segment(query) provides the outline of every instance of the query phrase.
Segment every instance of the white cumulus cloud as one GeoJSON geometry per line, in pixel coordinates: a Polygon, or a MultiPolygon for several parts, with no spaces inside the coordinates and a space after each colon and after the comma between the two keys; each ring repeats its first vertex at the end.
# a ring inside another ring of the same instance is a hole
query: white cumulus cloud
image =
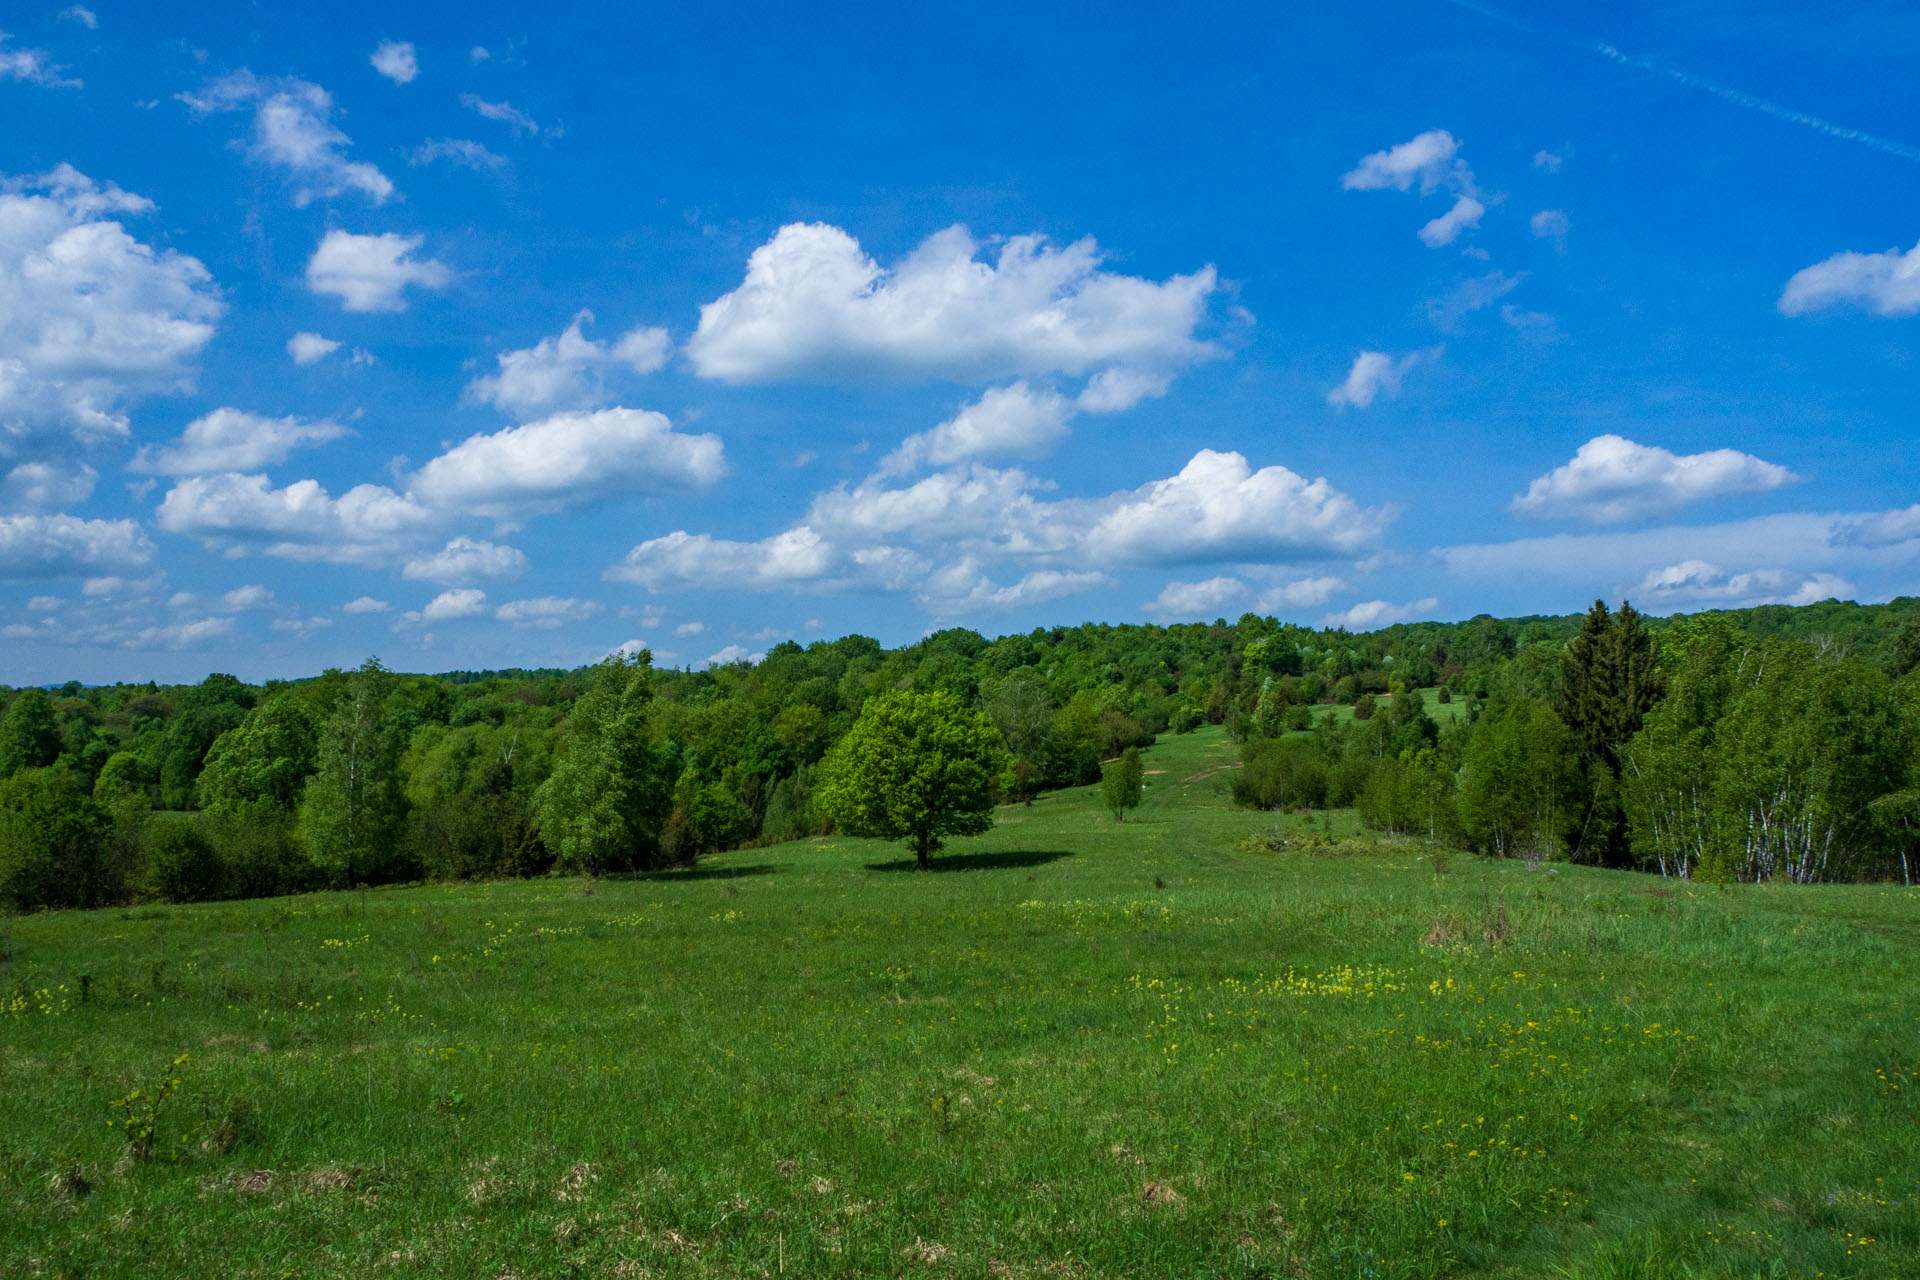
{"type": "Polygon", "coordinates": [[[1634,589],[1633,596],[1650,613],[1670,612],[1688,607],[1742,608],[1765,604],[1803,605],[1851,596],[1854,587],[1836,574],[1766,568],[1731,573],[1705,560],[1693,559],[1651,570],[1634,589]]]}
{"type": "Polygon", "coordinates": [[[390,607],[389,603],[370,596],[363,595],[342,605],[341,611],[350,615],[370,614],[387,611],[390,607]]]}
{"type": "Polygon", "coordinates": [[[528,568],[528,558],[520,549],[463,536],[454,537],[441,551],[412,558],[403,565],[402,578],[409,580],[420,580],[451,584],[478,579],[515,580],[528,568]]]}
{"type": "Polygon", "coordinates": [[[465,391],[469,399],[490,404],[513,414],[530,415],[542,411],[599,407],[610,399],[603,374],[617,369],[648,375],[665,365],[673,346],[664,328],[633,328],[612,344],[585,338],[582,325],[592,321],[592,312],[584,310],[575,315],[565,331],[558,336],[543,338],[534,347],[503,352],[497,356],[498,372],[472,380],[465,391]]]}
{"type": "Polygon", "coordinates": [[[294,202],[299,205],[355,191],[377,206],[396,195],[393,183],[373,164],[347,160],[345,153],[352,140],[332,122],[333,99],[319,84],[290,77],[259,77],[244,69],[211,82],[199,90],[175,95],[198,116],[250,108],[253,112],[253,135],[247,151],[254,160],[284,171],[293,185],[294,202]]]}
{"type": "Polygon", "coordinates": [[[851,489],[837,486],[815,496],[806,519],[807,524],[845,536],[852,541],[905,535],[916,540],[945,543],[973,539],[989,539],[1006,549],[1025,551],[1061,549],[1078,534],[1064,527],[1085,517],[1069,516],[1064,520],[1031,497],[1031,491],[1043,484],[1019,470],[1002,470],[976,465],[936,472],[901,488],[889,488],[877,477],[870,477],[851,489]]]}
{"type": "Polygon", "coordinates": [[[91,465],[71,459],[24,462],[8,470],[0,480],[0,512],[52,512],[84,500],[93,492],[98,480],[98,473],[91,465]]]}
{"type": "Polygon", "coordinates": [[[1143,606],[1148,616],[1165,621],[1183,621],[1222,616],[1226,608],[1247,598],[1250,592],[1245,583],[1234,577],[1218,576],[1204,581],[1192,582],[1171,581],[1167,583],[1157,597],[1143,606]]]}
{"type": "Polygon", "coordinates": [[[968,557],[927,576],[918,594],[919,602],[931,612],[945,617],[999,612],[1059,599],[1113,583],[1111,576],[1097,571],[1038,570],[1027,573],[1010,586],[996,586],[973,558],[968,557]]]}
{"type": "Polygon", "coordinates": [[[730,644],[707,658],[705,665],[710,667],[738,664],[757,665],[765,659],[765,652],[754,652],[739,644],[730,644]]]}
{"type": "Polygon", "coordinates": [[[415,47],[411,42],[399,42],[388,40],[379,45],[369,59],[370,63],[379,74],[399,85],[404,85],[415,79],[419,71],[415,47]]]}
{"type": "Polygon", "coordinates": [[[1074,405],[1056,391],[1033,389],[1024,379],[990,390],[947,421],[930,430],[908,437],[878,468],[881,475],[904,474],[925,465],[944,466],[967,459],[1013,458],[1034,459],[1046,456],[1067,434],[1074,405]]]}
{"type": "Polygon", "coordinates": [[[610,580],[626,582],[656,590],[677,586],[723,586],[762,590],[821,580],[834,565],[834,547],[813,530],[803,525],[759,541],[734,541],[678,531],[640,543],[604,575],[610,580]]]}
{"type": "Polygon", "coordinates": [[[1272,585],[1259,596],[1256,607],[1262,614],[1274,614],[1286,611],[1320,606],[1348,589],[1346,581],[1334,576],[1315,576],[1272,585]]]}
{"type": "Polygon", "coordinates": [[[273,591],[261,584],[249,584],[225,592],[216,608],[218,612],[228,613],[273,611],[279,607],[273,591]]]}
{"type": "Polygon", "coordinates": [[[315,480],[302,480],[275,490],[264,475],[225,473],[182,478],[164,497],[155,516],[163,531],[194,537],[231,556],[253,551],[293,560],[367,564],[389,562],[397,548],[412,541],[439,519],[411,499],[383,486],[362,484],[333,499],[315,480]]]}
{"type": "Polygon", "coordinates": [[[508,602],[495,609],[495,618],[516,627],[538,629],[555,629],[567,623],[588,620],[602,611],[602,606],[596,601],[548,596],[508,602]]]}
{"type": "Polygon", "coordinates": [[[1342,188],[1349,190],[1372,190],[1389,189],[1408,191],[1417,183],[1424,195],[1444,187],[1471,186],[1471,174],[1458,158],[1458,143],[1448,131],[1437,129],[1424,132],[1405,142],[1366,156],[1342,178],[1342,188]]]}
{"type": "Polygon", "coordinates": [[[1438,606],[1437,598],[1428,597],[1404,604],[1396,604],[1382,600],[1359,603],[1346,610],[1331,614],[1322,619],[1322,627],[1339,628],[1357,632],[1368,631],[1427,616],[1438,606]]]}
{"type": "Polygon", "coordinates": [[[73,576],[95,576],[145,566],[152,558],[154,548],[136,521],[87,519],[61,514],[0,515],[0,581],[18,581],[73,576]]]}
{"type": "Polygon", "coordinates": [[[1920,503],[1906,508],[1879,513],[1844,522],[1835,531],[1835,542],[1841,545],[1871,548],[1893,546],[1920,539],[1920,503]]]}
{"type": "Polygon", "coordinates": [[[1477,227],[1486,210],[1482,202],[1470,196],[1462,195],[1457,197],[1453,206],[1445,213],[1424,224],[1417,233],[1422,242],[1431,248],[1440,247],[1454,242],[1463,231],[1477,227]]]}
{"type": "Polygon", "coordinates": [[[294,417],[273,418],[223,406],[191,422],[172,446],[143,445],[127,469],[139,473],[171,476],[255,470],[284,461],[295,449],[315,446],[349,435],[347,429],[329,420],[309,421],[294,417]]]}
{"type": "Polygon", "coordinates": [[[1342,178],[1343,190],[1411,190],[1417,186],[1421,196],[1446,191],[1455,198],[1448,211],[1424,224],[1416,234],[1429,248],[1452,244],[1463,231],[1476,227],[1486,211],[1473,174],[1459,154],[1459,143],[1447,130],[1428,130],[1403,143],[1366,156],[1342,178]]]}
{"type": "Polygon", "coordinates": [[[400,621],[407,624],[430,623],[476,617],[486,613],[486,597],[484,591],[469,587],[442,592],[420,610],[405,612],[400,621]]]}
{"type": "Polygon", "coordinates": [[[410,286],[431,289],[443,289],[451,278],[451,271],[436,260],[414,258],[425,237],[389,233],[364,236],[335,229],[324,236],[308,263],[306,278],[311,291],[338,296],[345,310],[359,312],[406,310],[405,290],[410,286]]]}
{"type": "Polygon", "coordinates": [[[1339,407],[1367,408],[1383,396],[1388,399],[1398,398],[1405,375],[1418,364],[1436,358],[1440,348],[1411,352],[1397,360],[1383,352],[1363,351],[1355,359],[1344,382],[1327,395],[1328,403],[1339,407]]]}
{"type": "Polygon", "coordinates": [[[1534,237],[1553,241],[1562,246],[1570,227],[1570,221],[1566,212],[1556,209],[1544,209],[1533,214],[1529,222],[1530,231],[1534,237]]]}
{"type": "Polygon", "coordinates": [[[617,407],[589,413],[565,413],[488,435],[475,435],[427,463],[414,478],[412,493],[439,508],[486,515],[504,524],[585,504],[640,494],[700,491],[717,482],[727,471],[720,439],[716,435],[676,433],[663,414],[617,407]]]}
{"type": "Polygon", "coordinates": [[[1204,581],[1190,582],[1168,582],[1159,595],[1143,607],[1147,615],[1165,621],[1202,620],[1226,615],[1229,610],[1251,599],[1255,610],[1263,615],[1321,606],[1348,587],[1337,577],[1317,576],[1272,585],[1256,595],[1255,588],[1235,577],[1218,576],[1204,581]]]}
{"type": "Polygon", "coordinates": [[[1880,253],[1843,252],[1794,273],[1776,303],[1780,312],[1791,317],[1840,306],[1853,306],[1884,317],[1903,317],[1920,312],[1920,243],[1904,253],[1896,248],[1880,253]]]}
{"type": "Polygon", "coordinates": [[[52,88],[78,88],[83,86],[80,80],[62,75],[65,69],[53,63],[43,50],[18,46],[9,46],[7,33],[0,31],[0,76],[17,81],[52,88]]]}
{"type": "Polygon", "coordinates": [[[225,308],[205,267],[195,258],[140,242],[128,233],[120,218],[151,212],[152,203],[109,184],[101,186],[66,164],[39,176],[0,179],[0,424],[0,459],[48,456],[65,460],[78,444],[84,451],[119,444],[129,433],[126,405],[138,397],[189,388],[196,360],[225,308]]]}
{"type": "Polygon", "coordinates": [[[286,343],[286,350],[296,365],[305,366],[317,363],[342,346],[339,341],[326,338],[316,332],[296,332],[286,343]]]}
{"type": "Polygon", "coordinates": [[[399,576],[410,581],[441,581],[447,583],[485,578],[511,582],[526,571],[526,554],[517,547],[507,547],[461,535],[434,553],[411,558],[399,571],[399,576]]]}
{"type": "Polygon", "coordinates": [[[977,259],[981,246],[960,226],[937,233],[892,269],[881,268],[846,231],[823,223],[785,225],[752,255],[741,286],[701,308],[701,320],[686,352],[703,377],[741,383],[799,377],[827,380],[940,377],[971,383],[1042,373],[1084,374],[1115,366],[1162,371],[1217,354],[1217,347],[1194,336],[1217,282],[1212,267],[1159,282],[1104,271],[1099,249],[1090,238],[1059,247],[1034,234],[1003,240],[991,262],[977,259]]]}
{"type": "Polygon", "coordinates": [[[1253,470],[1243,454],[1202,449],[1175,477],[1153,482],[1121,497],[1089,530],[1084,544],[1096,563],[1176,564],[1209,561],[1280,562],[1352,556],[1375,545],[1391,513],[1362,507],[1322,479],[1308,480],[1280,465],[1253,470]]]}
{"type": "Polygon", "coordinates": [[[1663,448],[1642,445],[1610,433],[1584,443],[1570,462],[1533,481],[1525,494],[1514,497],[1509,509],[1517,515],[1541,518],[1578,518],[1594,523],[1611,523],[1669,514],[1695,501],[1769,492],[1794,483],[1799,478],[1786,468],[1729,448],[1679,456],[1663,448]]]}

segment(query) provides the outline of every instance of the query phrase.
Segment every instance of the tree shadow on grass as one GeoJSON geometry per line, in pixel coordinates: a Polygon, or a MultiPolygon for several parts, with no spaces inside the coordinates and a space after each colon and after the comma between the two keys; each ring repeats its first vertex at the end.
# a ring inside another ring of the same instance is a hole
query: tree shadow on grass
{"type": "MultiPolygon", "coordinates": [[[[932,858],[928,870],[936,872],[971,871],[1024,868],[1038,866],[1072,856],[1070,851],[1022,851],[936,856],[932,858]]],[[[919,870],[919,865],[913,857],[907,857],[891,861],[865,864],[868,870],[890,872],[919,870]]]]}
{"type": "Polygon", "coordinates": [[[753,864],[737,866],[715,867],[689,867],[650,872],[634,873],[631,878],[639,881],[672,882],[715,880],[727,880],[745,877],[772,874],[779,868],[774,864],[753,864]]]}

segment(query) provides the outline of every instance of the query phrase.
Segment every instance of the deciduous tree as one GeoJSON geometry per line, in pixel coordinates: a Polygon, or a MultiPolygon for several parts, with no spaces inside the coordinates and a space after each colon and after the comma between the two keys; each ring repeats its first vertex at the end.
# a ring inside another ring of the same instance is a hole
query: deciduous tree
{"type": "Polygon", "coordinates": [[[537,792],[536,809],[540,834],[555,857],[557,869],[593,874],[608,870],[650,865],[659,858],[661,828],[671,804],[669,780],[649,743],[647,720],[651,697],[650,654],[644,651],[630,658],[612,654],[595,668],[591,686],[572,708],[551,774],[537,792]]]}
{"type": "Polygon", "coordinates": [[[869,699],[856,723],[823,761],[815,805],[840,830],[853,835],[906,841],[923,870],[948,836],[978,834],[992,828],[994,788],[1008,761],[998,729],[949,693],[896,691],[869,699]]]}
{"type": "Polygon", "coordinates": [[[300,825],[311,860],[334,881],[347,887],[382,877],[398,848],[406,811],[399,770],[400,746],[393,728],[384,721],[383,702],[390,677],[377,658],[370,658],[353,674],[349,693],[326,723],[319,745],[317,770],[306,785],[300,811],[300,825]]]}
{"type": "Polygon", "coordinates": [[[1141,804],[1144,775],[1139,749],[1135,747],[1127,747],[1119,758],[1106,766],[1102,781],[1102,793],[1105,804],[1112,813],[1116,821],[1124,821],[1124,812],[1141,804]]]}

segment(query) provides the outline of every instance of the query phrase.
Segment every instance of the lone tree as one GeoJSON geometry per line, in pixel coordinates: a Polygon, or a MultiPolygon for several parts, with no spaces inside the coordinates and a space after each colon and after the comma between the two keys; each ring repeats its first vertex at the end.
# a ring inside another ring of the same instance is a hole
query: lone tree
{"type": "Polygon", "coordinates": [[[921,869],[929,869],[931,855],[942,847],[945,836],[979,834],[993,826],[993,790],[1007,760],[1000,734],[989,721],[947,692],[918,693],[904,691],[881,694],[867,702],[857,722],[823,760],[814,806],[845,834],[907,841],[921,869]]]}
{"type": "Polygon", "coordinates": [[[1106,805],[1113,814],[1116,821],[1123,821],[1125,810],[1140,806],[1144,774],[1138,747],[1128,747],[1119,758],[1106,768],[1102,781],[1102,794],[1106,805]]]}

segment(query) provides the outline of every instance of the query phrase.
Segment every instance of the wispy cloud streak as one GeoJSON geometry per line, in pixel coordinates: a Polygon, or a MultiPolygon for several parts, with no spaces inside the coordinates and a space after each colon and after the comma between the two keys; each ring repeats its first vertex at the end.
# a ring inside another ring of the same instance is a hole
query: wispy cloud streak
{"type": "Polygon", "coordinates": [[[1590,52],[1623,66],[1654,74],[1744,108],[1845,141],[1856,143],[1909,161],[1920,162],[1920,148],[1826,120],[1690,72],[1665,65],[1646,56],[1630,54],[1606,42],[1543,27],[1505,11],[1473,0],[1446,0],[1449,3],[1525,33],[1590,52]]]}

